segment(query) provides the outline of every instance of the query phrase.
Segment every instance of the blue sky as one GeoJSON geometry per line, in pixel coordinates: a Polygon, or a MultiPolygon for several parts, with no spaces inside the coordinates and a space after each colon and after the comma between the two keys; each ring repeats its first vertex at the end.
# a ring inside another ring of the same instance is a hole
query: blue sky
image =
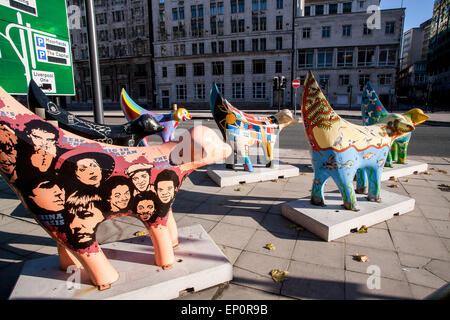
{"type": "MultiPolygon", "coordinates": [[[[408,31],[409,29],[420,26],[420,24],[432,17],[434,0],[403,0],[403,7],[406,8],[406,16],[405,20],[404,31],[408,31]]],[[[381,0],[381,9],[385,9],[400,8],[401,6],[402,0],[381,0]]]]}

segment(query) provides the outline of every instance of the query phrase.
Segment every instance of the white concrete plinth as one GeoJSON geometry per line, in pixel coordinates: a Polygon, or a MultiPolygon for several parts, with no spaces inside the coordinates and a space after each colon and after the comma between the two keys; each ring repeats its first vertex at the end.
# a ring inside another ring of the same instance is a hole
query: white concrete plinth
{"type": "Polygon", "coordinates": [[[83,269],[79,270],[80,288],[75,287],[76,274],[66,273],[60,269],[58,255],[38,259],[30,260],[25,263],[20,276],[9,299],[165,299],[178,298],[181,291],[198,291],[232,280],[232,265],[200,224],[178,229],[180,245],[175,251],[175,263],[171,269],[164,270],[154,264],[154,252],[150,237],[148,235],[102,245],[102,249],[109,260],[120,275],[119,280],[112,284],[111,288],[101,291],[91,284],[88,274],[83,269]]]}
{"type": "Polygon", "coordinates": [[[381,180],[384,181],[389,180],[389,178],[394,177],[398,178],[413,174],[416,171],[420,173],[421,172],[427,171],[428,167],[428,164],[408,159],[406,164],[399,164],[395,163],[393,164],[393,168],[388,167],[384,167],[381,180]]]}
{"type": "Polygon", "coordinates": [[[254,165],[254,172],[248,172],[244,170],[243,165],[236,165],[235,170],[226,168],[225,164],[217,164],[208,166],[207,172],[209,176],[215,183],[221,187],[232,186],[242,183],[251,183],[274,180],[274,179],[294,177],[299,176],[299,171],[298,167],[281,163],[280,163],[272,168],[267,168],[264,166],[254,165]]]}
{"type": "Polygon", "coordinates": [[[282,215],[288,219],[307,229],[321,238],[327,241],[331,241],[349,234],[353,229],[359,229],[364,225],[368,227],[390,219],[395,215],[400,215],[414,210],[415,199],[383,190],[381,190],[382,203],[373,202],[369,202],[366,195],[356,194],[358,212],[346,210],[342,207],[343,201],[341,195],[338,191],[325,193],[325,207],[312,205],[310,202],[310,196],[286,203],[282,205],[282,215]]]}

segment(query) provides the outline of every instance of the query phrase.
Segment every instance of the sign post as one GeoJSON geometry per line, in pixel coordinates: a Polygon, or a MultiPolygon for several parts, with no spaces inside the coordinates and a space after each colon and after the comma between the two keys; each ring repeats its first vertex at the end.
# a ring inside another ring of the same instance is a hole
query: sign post
{"type": "Polygon", "coordinates": [[[67,14],[66,1],[30,0],[0,0],[0,71],[0,84],[9,94],[23,95],[27,94],[29,82],[32,78],[46,94],[59,96],[64,95],[75,95],[71,50],[67,14]]]}
{"type": "Polygon", "coordinates": [[[294,117],[296,116],[296,112],[297,108],[296,109],[297,103],[297,90],[300,86],[300,81],[298,79],[294,79],[292,82],[292,85],[294,89],[294,117]]]}

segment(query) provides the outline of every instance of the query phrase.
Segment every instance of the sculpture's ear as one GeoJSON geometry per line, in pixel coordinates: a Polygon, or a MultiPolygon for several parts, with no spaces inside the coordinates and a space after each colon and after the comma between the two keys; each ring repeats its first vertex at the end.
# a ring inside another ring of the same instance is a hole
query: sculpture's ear
{"type": "Polygon", "coordinates": [[[418,108],[414,108],[403,114],[405,117],[409,117],[415,126],[416,125],[422,123],[429,119],[429,116],[425,115],[423,111],[424,110],[422,110],[418,108]]]}

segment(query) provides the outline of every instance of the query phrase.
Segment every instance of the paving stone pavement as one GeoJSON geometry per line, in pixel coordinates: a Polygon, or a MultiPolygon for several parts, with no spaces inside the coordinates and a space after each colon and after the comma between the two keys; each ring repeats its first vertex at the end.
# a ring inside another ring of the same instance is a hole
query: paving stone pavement
{"type": "MultiPolygon", "coordinates": [[[[353,233],[330,242],[323,241],[307,230],[301,231],[288,227],[292,223],[281,216],[281,204],[309,195],[313,177],[309,151],[280,149],[280,160],[299,167],[300,176],[287,179],[220,188],[207,176],[206,168],[196,170],[184,183],[176,198],[173,208],[178,227],[201,224],[228,258],[233,265],[233,280],[227,284],[223,284],[198,292],[188,293],[177,299],[253,299],[258,300],[323,299],[422,299],[450,282],[450,193],[439,189],[439,185],[450,185],[450,158],[409,156],[410,159],[429,163],[428,174],[417,174],[382,183],[382,188],[396,193],[413,197],[416,201],[415,210],[373,226],[364,234],[353,233]],[[269,274],[272,269],[289,271],[286,281],[276,283],[269,274]],[[358,254],[368,255],[369,262],[363,263],[356,260],[358,254]],[[374,270],[380,273],[379,283],[370,280],[374,270]],[[263,248],[270,242],[276,247],[273,251],[263,248]]],[[[14,193],[5,182],[0,180],[0,299],[7,299],[23,266],[24,261],[56,254],[56,245],[28,214],[14,193]]],[[[145,230],[143,226],[136,218],[127,217],[106,221],[100,225],[98,233],[99,243],[106,243],[133,237],[136,232],[145,230]]],[[[337,190],[331,179],[326,186],[326,190],[337,190]]]]}

